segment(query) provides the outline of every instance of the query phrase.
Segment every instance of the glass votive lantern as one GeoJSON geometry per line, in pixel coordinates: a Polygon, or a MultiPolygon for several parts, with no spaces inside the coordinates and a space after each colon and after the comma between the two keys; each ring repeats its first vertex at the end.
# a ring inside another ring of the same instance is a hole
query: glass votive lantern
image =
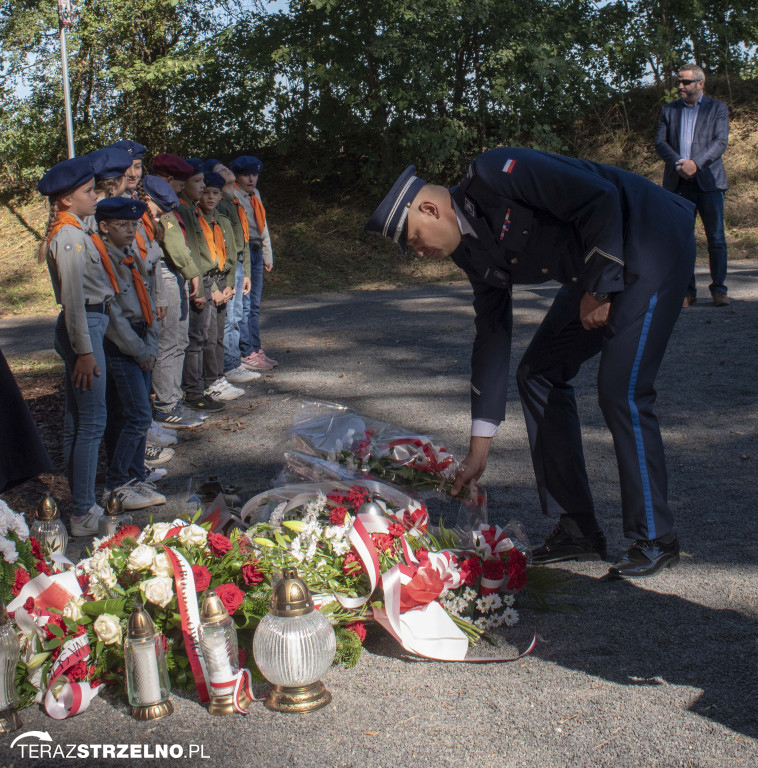
{"type": "Polygon", "coordinates": [[[51,554],[64,554],[67,546],[69,537],[66,529],[59,516],[58,508],[55,498],[47,492],[40,500],[35,511],[35,519],[30,527],[30,536],[36,538],[44,548],[51,554]]]}
{"type": "Polygon", "coordinates": [[[140,602],[133,606],[128,622],[127,636],[124,647],[127,695],[132,708],[131,714],[137,720],[154,720],[173,713],[173,706],[170,700],[170,686],[161,636],[156,633],[151,617],[140,602]]]}
{"type": "MultiPolygon", "coordinates": [[[[200,643],[208,671],[211,687],[211,698],[208,712],[213,715],[226,715],[234,713],[234,692],[239,671],[239,658],[237,634],[233,620],[214,590],[210,590],[206,595],[201,606],[200,643]]],[[[248,709],[251,702],[242,689],[238,698],[237,705],[243,709],[248,709]]]]}
{"type": "Polygon", "coordinates": [[[3,604],[0,602],[0,732],[13,732],[21,727],[22,723],[16,710],[16,704],[18,699],[15,686],[15,675],[20,653],[19,641],[14,627],[3,604]]]}
{"type": "Polygon", "coordinates": [[[106,501],[103,514],[98,521],[98,538],[108,538],[117,533],[119,529],[132,523],[132,516],[123,510],[123,502],[120,496],[113,491],[106,501]]]}
{"type": "Polygon", "coordinates": [[[253,641],[254,656],[260,672],[273,686],[265,701],[266,707],[272,710],[293,713],[313,711],[328,704],[332,696],[320,679],[328,670],[333,662],[336,650],[336,639],[334,631],[327,618],[315,608],[308,589],[294,567],[285,567],[281,579],[274,587],[270,611],[259,623],[253,641]]]}

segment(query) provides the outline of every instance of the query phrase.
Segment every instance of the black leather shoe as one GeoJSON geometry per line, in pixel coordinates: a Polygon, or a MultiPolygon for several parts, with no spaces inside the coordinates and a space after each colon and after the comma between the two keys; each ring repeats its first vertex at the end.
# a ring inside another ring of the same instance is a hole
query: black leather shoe
{"type": "Polygon", "coordinates": [[[566,517],[562,517],[552,532],[548,535],[543,544],[535,549],[532,554],[532,563],[537,564],[543,564],[574,560],[585,561],[606,559],[606,541],[603,532],[599,530],[593,534],[585,535],[574,520],[566,517]]]}
{"type": "Polygon", "coordinates": [[[609,576],[613,578],[641,578],[654,576],[665,568],[669,568],[678,564],[680,557],[680,548],[678,540],[675,535],[669,543],[663,543],[659,540],[646,541],[642,540],[636,541],[615,565],[609,569],[609,576]]]}

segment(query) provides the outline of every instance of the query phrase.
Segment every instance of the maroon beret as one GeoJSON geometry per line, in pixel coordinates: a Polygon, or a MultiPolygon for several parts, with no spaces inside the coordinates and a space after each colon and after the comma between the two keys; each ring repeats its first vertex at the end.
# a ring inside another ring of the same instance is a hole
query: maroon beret
{"type": "Polygon", "coordinates": [[[196,172],[193,166],[175,154],[167,153],[156,155],[153,161],[153,173],[162,176],[170,176],[180,180],[186,180],[193,176],[196,172]]]}

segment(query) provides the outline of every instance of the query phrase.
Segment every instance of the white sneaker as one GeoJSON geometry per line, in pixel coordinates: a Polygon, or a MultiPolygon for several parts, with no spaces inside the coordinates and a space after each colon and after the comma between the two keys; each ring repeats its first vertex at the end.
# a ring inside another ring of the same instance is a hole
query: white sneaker
{"type": "Polygon", "coordinates": [[[168,469],[161,467],[159,467],[152,470],[147,476],[146,481],[152,483],[156,482],[162,479],[168,475],[168,469]]]}
{"type": "MultiPolygon", "coordinates": [[[[126,484],[113,490],[122,500],[123,509],[130,511],[142,509],[155,505],[166,503],[166,498],[161,494],[157,493],[151,483],[144,481],[140,483],[133,479],[126,484]]],[[[105,489],[102,499],[106,500],[112,491],[105,489]]]]}
{"type": "Polygon", "coordinates": [[[98,526],[99,518],[104,514],[104,509],[100,505],[96,504],[92,506],[87,514],[82,516],[72,516],[71,521],[71,535],[74,537],[84,537],[95,536],[98,532],[98,526]]]}
{"type": "Polygon", "coordinates": [[[254,380],[262,378],[261,374],[241,365],[236,368],[225,372],[224,376],[227,381],[233,384],[242,384],[250,382],[254,380]]]}
{"type": "Polygon", "coordinates": [[[219,401],[230,401],[236,399],[244,394],[244,390],[240,388],[234,387],[222,377],[215,381],[209,387],[204,390],[205,395],[219,401]]]}
{"type": "Polygon", "coordinates": [[[150,468],[161,466],[169,462],[174,457],[175,453],[174,449],[167,447],[161,447],[157,445],[153,445],[148,442],[146,446],[145,457],[145,464],[150,468]]]}
{"type": "Polygon", "coordinates": [[[152,424],[147,433],[147,440],[150,444],[162,447],[166,447],[178,443],[178,436],[171,430],[165,429],[157,422],[153,421],[152,424]]]}

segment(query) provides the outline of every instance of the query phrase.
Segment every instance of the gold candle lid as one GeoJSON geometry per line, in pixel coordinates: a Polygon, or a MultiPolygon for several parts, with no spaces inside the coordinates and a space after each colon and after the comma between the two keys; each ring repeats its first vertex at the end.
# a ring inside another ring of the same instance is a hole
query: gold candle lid
{"type": "Polygon", "coordinates": [[[35,515],[37,520],[49,521],[57,519],[59,516],[57,502],[50,492],[43,495],[37,505],[35,515]]]}
{"type": "Polygon", "coordinates": [[[127,636],[132,639],[142,639],[150,637],[155,634],[155,629],[151,617],[144,607],[143,603],[136,603],[133,608],[128,621],[127,636]]]}
{"type": "Polygon", "coordinates": [[[206,594],[202,602],[200,618],[202,624],[212,624],[221,622],[228,618],[229,615],[220,598],[216,594],[214,589],[210,589],[206,594]]]}
{"type": "Polygon", "coordinates": [[[270,613],[276,616],[289,617],[303,616],[313,612],[314,608],[313,600],[305,583],[299,576],[296,567],[288,566],[283,569],[281,579],[277,582],[272,595],[270,613]]]}
{"type": "Polygon", "coordinates": [[[123,512],[123,502],[121,496],[115,492],[111,492],[105,504],[104,514],[108,516],[120,516],[123,512]]]}

